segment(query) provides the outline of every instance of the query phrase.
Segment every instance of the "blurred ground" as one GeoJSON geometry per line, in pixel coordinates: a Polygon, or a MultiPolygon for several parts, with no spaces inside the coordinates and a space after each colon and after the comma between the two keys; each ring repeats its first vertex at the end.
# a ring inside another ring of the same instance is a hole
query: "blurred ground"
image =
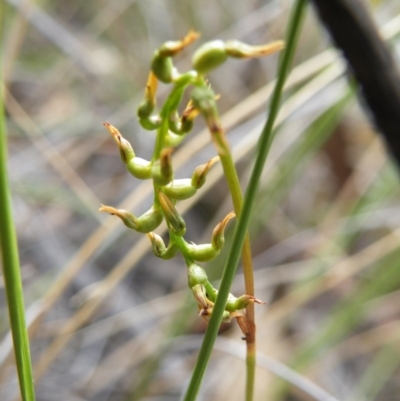
{"type": "MultiPolygon", "coordinates": [[[[185,390],[205,328],[187,288],[185,265],[179,257],[163,262],[150,253],[147,237],[127,229],[119,220],[97,212],[101,203],[124,207],[139,215],[151,205],[151,186],[128,175],[119,157],[118,150],[101,123],[109,120],[132,143],[138,156],[150,159],[155,136],[139,127],[135,111],[142,98],[153,50],[166,40],[181,38],[192,28],[202,33],[200,43],[216,38],[237,39],[254,44],[282,39],[291,1],[169,1],[159,0],[35,1],[6,0],[2,5],[5,20],[2,35],[9,141],[9,164],[28,316],[35,323],[32,344],[38,401],[62,400],[71,401],[179,400],[185,390]]],[[[310,400],[310,396],[299,390],[284,372],[286,386],[273,375],[271,357],[300,373],[307,392],[311,389],[308,378],[340,400],[397,400],[399,389],[400,278],[399,175],[355,98],[340,104],[348,89],[339,55],[329,50],[328,40],[310,10],[305,26],[280,117],[277,135],[260,188],[251,230],[256,272],[256,295],[268,304],[257,308],[259,364],[256,400],[310,400]]],[[[218,102],[245,187],[254,156],[255,143],[264,121],[270,85],[276,74],[277,56],[266,59],[239,62],[231,60],[210,75],[210,83],[221,97],[218,102]]],[[[244,374],[244,346],[236,324],[224,325],[198,400],[243,400],[244,374]]],[[[187,238],[197,243],[208,242],[214,225],[232,209],[220,166],[214,167],[205,187],[192,200],[178,204],[188,225],[187,238]]],[[[173,156],[177,178],[189,177],[194,168],[216,154],[201,121],[173,156]]],[[[0,400],[15,400],[18,385],[10,356],[7,309],[3,290],[0,299],[0,400]]],[[[371,4],[371,10],[395,52],[399,53],[400,3],[389,0],[371,4]]],[[[219,279],[225,252],[216,261],[205,266],[209,275],[219,279]]],[[[190,68],[190,56],[195,44],[175,60],[181,71],[190,68]]],[[[243,294],[243,278],[239,273],[233,292],[243,294]]],[[[168,86],[159,87],[160,105],[166,97],[168,86]]]]}

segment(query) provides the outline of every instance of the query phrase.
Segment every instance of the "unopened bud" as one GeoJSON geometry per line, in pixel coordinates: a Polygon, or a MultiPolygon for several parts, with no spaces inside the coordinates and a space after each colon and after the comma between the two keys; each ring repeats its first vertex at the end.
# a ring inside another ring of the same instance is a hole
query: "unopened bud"
{"type": "Polygon", "coordinates": [[[217,225],[213,232],[212,239],[212,243],[207,244],[203,244],[197,245],[192,243],[187,245],[187,250],[190,256],[196,261],[203,262],[212,260],[217,257],[224,244],[224,230],[229,220],[235,216],[235,213],[231,212],[217,225]]]}
{"type": "Polygon", "coordinates": [[[120,151],[121,159],[122,159],[124,163],[126,163],[135,157],[135,154],[131,145],[125,138],[124,139],[118,129],[113,126],[108,122],[104,122],[103,124],[105,127],[109,132],[114,139],[118,146],[120,151]]]}
{"type": "Polygon", "coordinates": [[[237,41],[230,41],[224,42],[220,40],[209,42],[201,46],[195,53],[192,59],[193,68],[200,74],[206,74],[225,62],[228,57],[241,58],[251,58],[268,56],[283,49],[284,45],[284,42],[280,41],[273,42],[269,44],[257,46],[253,46],[237,41]]]}
{"type": "Polygon", "coordinates": [[[155,96],[157,88],[157,79],[154,73],[150,72],[146,86],[144,99],[138,109],[138,115],[140,119],[145,119],[149,117],[153,111],[155,107],[156,101],[155,96]]]}
{"type": "Polygon", "coordinates": [[[152,249],[154,254],[158,257],[165,260],[170,259],[175,256],[175,255],[177,251],[177,247],[174,243],[170,243],[167,249],[164,242],[162,238],[158,235],[150,231],[147,235],[149,238],[152,244],[152,249]]]}
{"type": "Polygon", "coordinates": [[[150,131],[158,129],[161,125],[161,119],[159,115],[151,115],[151,116],[144,118],[140,118],[139,121],[141,126],[145,129],[150,131]]]}
{"type": "Polygon", "coordinates": [[[232,40],[225,43],[225,48],[229,57],[240,58],[255,58],[268,56],[281,50],[284,48],[284,41],[278,41],[272,42],[268,44],[255,46],[249,45],[239,41],[232,40]]]}
{"type": "Polygon", "coordinates": [[[199,38],[200,34],[194,31],[195,30],[190,30],[186,36],[181,40],[177,41],[169,41],[164,43],[159,49],[159,54],[164,57],[170,57],[174,56],[192,43],[199,38]]]}
{"type": "Polygon", "coordinates": [[[177,71],[173,65],[171,57],[175,55],[198,38],[199,35],[194,31],[190,31],[182,40],[178,41],[170,41],[165,43],[154,53],[152,62],[151,67],[153,72],[157,78],[161,81],[165,83],[171,83],[175,79],[179,77],[179,75],[177,71]]]}
{"type": "Polygon", "coordinates": [[[197,245],[193,243],[187,245],[187,250],[189,254],[192,259],[198,262],[205,262],[210,261],[214,259],[218,256],[219,253],[220,252],[213,248],[212,244],[201,244],[197,245]]]}
{"type": "Polygon", "coordinates": [[[183,140],[185,137],[185,135],[178,134],[172,133],[174,132],[169,131],[167,135],[165,137],[165,146],[170,147],[175,147],[179,145],[183,140]]]}
{"type": "Polygon", "coordinates": [[[213,248],[219,251],[221,250],[224,244],[225,240],[224,235],[224,231],[228,223],[231,219],[235,217],[235,213],[234,212],[230,212],[215,228],[213,231],[212,238],[212,244],[213,248]]]}
{"type": "Polygon", "coordinates": [[[158,184],[162,186],[166,185],[172,181],[173,177],[173,169],[171,159],[172,148],[164,148],[161,152],[159,161],[153,165],[152,170],[152,174],[154,181],[158,184]]]}
{"type": "Polygon", "coordinates": [[[174,180],[169,184],[162,188],[163,193],[167,195],[170,198],[178,200],[182,200],[187,199],[193,196],[198,190],[191,184],[191,179],[177,179],[179,180],[174,180]]]}
{"type": "Polygon", "coordinates": [[[152,177],[152,166],[151,162],[141,158],[135,157],[135,158],[131,159],[126,165],[128,171],[135,177],[139,179],[148,179],[152,177]]]}
{"type": "Polygon", "coordinates": [[[159,200],[161,208],[168,226],[172,233],[178,236],[183,236],[186,231],[186,226],[185,222],[182,217],[178,212],[173,203],[166,195],[159,191],[159,200]]]}
{"type": "Polygon", "coordinates": [[[204,269],[198,265],[194,263],[193,263],[188,266],[188,282],[189,288],[193,288],[194,286],[199,284],[203,286],[208,282],[208,278],[206,273],[204,269]]]}
{"type": "Polygon", "coordinates": [[[161,82],[166,83],[170,83],[174,80],[172,79],[178,74],[174,66],[171,58],[160,55],[158,50],[154,53],[151,65],[151,69],[154,74],[161,82]]]}
{"type": "Polygon", "coordinates": [[[192,59],[192,63],[194,68],[198,73],[202,74],[206,74],[210,71],[214,69],[225,62],[228,57],[225,47],[225,43],[220,40],[216,40],[204,44],[195,52],[192,59]]]}
{"type": "Polygon", "coordinates": [[[232,312],[246,308],[250,303],[264,304],[266,303],[258,299],[253,296],[247,295],[242,295],[241,297],[237,298],[231,294],[229,294],[228,300],[226,306],[225,305],[225,310],[232,312]]]}
{"type": "Polygon", "coordinates": [[[132,213],[122,209],[116,209],[110,206],[101,205],[103,206],[98,211],[110,213],[111,215],[115,215],[120,218],[127,227],[139,232],[146,233],[152,231],[158,227],[161,223],[163,219],[163,215],[159,207],[152,206],[149,210],[139,217],[135,217],[132,213]]]}
{"type": "Polygon", "coordinates": [[[191,182],[194,187],[198,189],[202,187],[206,181],[206,178],[207,174],[211,168],[215,163],[219,161],[219,156],[216,156],[209,160],[208,162],[197,167],[194,172],[191,179],[191,182]]]}

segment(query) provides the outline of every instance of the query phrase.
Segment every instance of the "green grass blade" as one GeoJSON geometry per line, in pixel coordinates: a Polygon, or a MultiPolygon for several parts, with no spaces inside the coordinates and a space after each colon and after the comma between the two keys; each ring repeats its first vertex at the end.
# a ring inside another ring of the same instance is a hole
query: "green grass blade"
{"type": "Polygon", "coordinates": [[[3,100],[3,86],[1,86],[0,103],[0,223],[0,241],[1,245],[4,277],[8,306],[10,322],[12,333],[15,357],[19,379],[20,389],[23,401],[34,401],[35,399],[28,336],[25,323],[24,304],[17,242],[11,207],[11,197],[8,183],[6,163],[6,151],[7,147],[6,142],[6,133],[3,100]]]}
{"type": "Polygon", "coordinates": [[[272,98],[268,118],[265,126],[262,132],[258,148],[258,152],[256,160],[244,201],[243,209],[238,221],[234,236],[233,242],[224,271],[219,292],[202,345],[190,383],[184,399],[186,401],[193,401],[195,400],[209,360],[222,318],[225,306],[236,271],[237,266],[240,258],[241,252],[257,190],[258,184],[272,140],[272,135],[273,127],[279,108],[284,83],[287,77],[298,39],[301,26],[307,3],[305,0],[297,0],[293,8],[292,14],[288,26],[288,30],[286,42],[286,48],[282,55],[279,68],[279,74],[277,82],[272,98]]]}

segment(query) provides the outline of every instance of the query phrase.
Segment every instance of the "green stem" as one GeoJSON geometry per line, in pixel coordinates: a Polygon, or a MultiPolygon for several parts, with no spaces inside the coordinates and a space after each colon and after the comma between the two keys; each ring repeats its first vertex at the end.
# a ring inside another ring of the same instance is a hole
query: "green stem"
{"type": "Polygon", "coordinates": [[[220,288],[218,295],[204,338],[200,351],[184,401],[195,401],[211,354],[221,321],[231,286],[235,275],[241,252],[241,247],[244,242],[249,221],[263,167],[273,139],[272,132],[273,127],[279,108],[280,101],[284,83],[286,79],[296,46],[300,30],[301,24],[306,8],[307,0],[297,0],[294,6],[292,14],[289,21],[288,30],[286,37],[286,48],[280,60],[279,74],[271,101],[270,110],[267,121],[264,127],[260,138],[257,157],[246,193],[242,210],[239,216],[233,239],[233,243],[224,270],[220,288]]]}
{"type": "Polygon", "coordinates": [[[4,118],[3,91],[3,84],[1,84],[0,92],[0,222],[0,240],[2,255],[5,286],[9,313],[10,323],[12,333],[15,357],[19,380],[20,390],[23,401],[34,401],[35,397],[28,337],[25,321],[24,302],[20,269],[17,241],[13,219],[11,201],[7,173],[7,148],[6,131],[4,118]]]}

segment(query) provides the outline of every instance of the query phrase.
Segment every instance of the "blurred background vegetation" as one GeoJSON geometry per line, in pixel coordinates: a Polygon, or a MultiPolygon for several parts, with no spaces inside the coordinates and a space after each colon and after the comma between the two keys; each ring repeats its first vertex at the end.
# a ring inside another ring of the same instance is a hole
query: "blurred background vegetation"
{"type": "MultiPolygon", "coordinates": [[[[217,38],[238,39],[255,45],[283,38],[291,1],[185,0],[80,0],[60,1],[6,0],[1,4],[4,23],[1,36],[9,142],[9,167],[19,244],[38,400],[89,401],[178,400],[186,388],[205,328],[187,287],[186,269],[180,257],[162,262],[151,253],[147,237],[127,229],[118,219],[97,212],[101,203],[124,207],[139,215],[151,204],[151,186],[128,175],[116,147],[100,122],[109,121],[132,143],[138,156],[150,159],[155,135],[141,129],[136,119],[136,109],[142,98],[153,51],[164,41],[183,37],[191,28],[201,32],[200,43],[217,38]]],[[[325,390],[313,399],[336,400],[397,400],[400,389],[400,183],[397,171],[354,94],[350,94],[340,54],[331,49],[329,41],[310,8],[277,124],[277,134],[264,174],[250,230],[256,270],[256,295],[268,304],[257,308],[259,362],[255,400],[309,400],[314,389],[310,380],[325,390]],[[294,380],[290,373],[294,370],[301,374],[294,380]]],[[[230,60],[210,75],[210,83],[221,97],[218,102],[245,189],[258,136],[264,121],[278,57],[247,61],[230,60]]],[[[235,323],[223,326],[198,400],[243,400],[245,347],[235,323]]],[[[187,238],[197,243],[208,242],[214,225],[232,208],[220,166],[215,166],[196,197],[179,204],[187,223],[187,238]]],[[[177,178],[189,177],[194,168],[216,154],[200,120],[195,130],[173,155],[177,178]]],[[[18,389],[8,333],[8,318],[3,288],[0,294],[0,400],[17,400],[18,389]]],[[[369,3],[373,16],[399,60],[400,2],[393,0],[369,3]]],[[[177,57],[176,64],[181,71],[189,69],[193,45],[177,57]]],[[[210,277],[220,277],[224,251],[217,260],[205,266],[210,277]]],[[[233,290],[237,296],[243,293],[243,278],[239,273],[233,290]]],[[[159,98],[164,99],[169,87],[159,87],[159,98]]]]}

